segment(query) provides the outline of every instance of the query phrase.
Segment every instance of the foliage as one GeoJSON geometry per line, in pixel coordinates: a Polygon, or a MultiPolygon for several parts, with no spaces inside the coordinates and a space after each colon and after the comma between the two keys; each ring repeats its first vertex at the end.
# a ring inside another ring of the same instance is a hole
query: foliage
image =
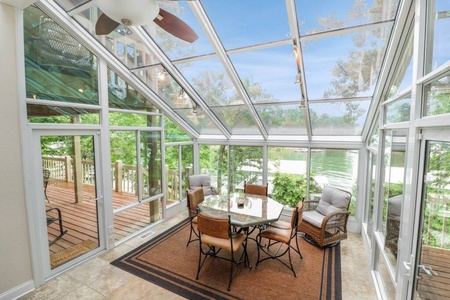
{"type": "MultiPolygon", "coordinates": [[[[292,174],[276,172],[274,175],[273,183],[274,189],[271,197],[278,202],[291,207],[295,207],[299,201],[303,201],[306,197],[306,192],[307,182],[305,176],[296,174],[292,174]]],[[[320,187],[311,180],[310,185],[310,193],[315,193],[320,192],[320,187]]]]}

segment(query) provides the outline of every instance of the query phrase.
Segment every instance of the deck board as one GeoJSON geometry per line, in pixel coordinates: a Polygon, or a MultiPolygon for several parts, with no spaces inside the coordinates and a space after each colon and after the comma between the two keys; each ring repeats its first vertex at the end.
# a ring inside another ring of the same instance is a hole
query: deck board
{"type": "MultiPolygon", "coordinates": [[[[46,201],[46,209],[58,207],[61,211],[64,229],[68,232],[59,240],[50,246],[50,253],[56,253],[80,243],[85,240],[90,240],[98,244],[97,207],[94,187],[90,185],[83,185],[83,201],[80,203],[75,203],[75,195],[73,183],[56,180],[50,180],[46,192],[47,197],[49,201],[46,201]]],[[[114,215],[115,239],[117,241],[147,226],[151,223],[150,218],[150,211],[149,204],[145,204],[114,215]]],[[[113,192],[113,208],[115,209],[136,203],[138,198],[135,195],[123,192],[113,192]]],[[[53,240],[59,233],[59,225],[57,221],[48,226],[48,237],[49,241],[53,240]]],[[[56,216],[54,211],[47,215],[56,216]]]]}

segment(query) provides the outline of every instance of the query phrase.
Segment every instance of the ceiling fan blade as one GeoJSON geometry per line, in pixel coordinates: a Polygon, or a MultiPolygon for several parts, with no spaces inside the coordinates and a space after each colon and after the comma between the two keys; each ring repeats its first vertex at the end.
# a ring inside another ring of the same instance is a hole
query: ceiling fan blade
{"type": "Polygon", "coordinates": [[[191,43],[198,39],[198,36],[189,25],[174,15],[163,9],[160,9],[159,14],[154,20],[156,24],[169,33],[187,42],[191,43]]]}
{"type": "Polygon", "coordinates": [[[116,28],[121,24],[117,22],[108,17],[106,14],[102,13],[98,19],[95,27],[95,31],[97,35],[107,35],[116,29],[116,28]]]}

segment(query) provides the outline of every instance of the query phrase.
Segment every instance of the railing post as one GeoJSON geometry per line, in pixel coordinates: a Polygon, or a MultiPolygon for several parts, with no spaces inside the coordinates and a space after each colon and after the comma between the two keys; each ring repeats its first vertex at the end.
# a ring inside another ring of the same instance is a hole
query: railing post
{"type": "Polygon", "coordinates": [[[64,177],[65,175],[65,181],[68,182],[73,182],[72,174],[71,169],[71,160],[72,160],[70,156],[65,156],[64,162],[65,166],[65,172],[64,177]]]}
{"type": "Polygon", "coordinates": [[[121,160],[117,160],[115,163],[115,191],[118,192],[122,192],[122,184],[123,178],[122,180],[123,168],[123,163],[121,160]]]}

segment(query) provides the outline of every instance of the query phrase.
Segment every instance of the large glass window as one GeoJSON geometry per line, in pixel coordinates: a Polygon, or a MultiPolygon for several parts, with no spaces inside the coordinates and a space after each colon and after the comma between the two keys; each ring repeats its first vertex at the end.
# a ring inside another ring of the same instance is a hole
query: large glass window
{"type": "Polygon", "coordinates": [[[450,60],[450,54],[448,50],[448,28],[450,28],[450,17],[449,19],[450,4],[450,0],[431,0],[427,1],[428,5],[427,31],[426,52],[426,73],[429,73],[441,66],[445,63],[450,60]]]}
{"type": "MultiPolygon", "coordinates": [[[[308,148],[287,147],[268,147],[268,174],[269,192],[273,198],[279,202],[293,207],[300,201],[307,197],[307,184],[308,148]]],[[[310,191],[313,194],[318,191],[310,191]]]]}
{"type": "Polygon", "coordinates": [[[230,191],[240,190],[243,191],[244,187],[244,182],[255,184],[263,184],[263,176],[262,172],[263,168],[262,155],[262,147],[246,146],[230,146],[230,164],[229,168],[230,187],[230,191]]]}
{"type": "Polygon", "coordinates": [[[350,206],[351,215],[354,215],[356,207],[357,182],[358,160],[358,150],[336,149],[311,149],[311,178],[315,183],[321,187],[329,185],[345,190],[353,194],[350,206]]]}
{"type": "Polygon", "coordinates": [[[430,116],[443,114],[450,113],[450,75],[446,75],[424,86],[424,94],[425,98],[424,113],[425,116],[430,116]]]}
{"type": "Polygon", "coordinates": [[[384,149],[384,163],[383,161],[384,170],[382,214],[382,226],[381,230],[384,236],[385,249],[389,263],[395,268],[398,250],[398,240],[400,232],[400,227],[401,213],[404,199],[403,195],[404,183],[407,137],[405,131],[394,131],[390,130],[385,132],[384,149]]]}
{"type": "Polygon", "coordinates": [[[407,96],[402,98],[398,100],[392,102],[387,105],[386,106],[386,116],[385,121],[387,124],[392,123],[404,122],[409,121],[410,117],[411,99],[410,95],[407,96]]]}
{"type": "Polygon", "coordinates": [[[211,175],[211,183],[213,187],[217,187],[217,191],[221,194],[225,194],[229,192],[228,181],[228,146],[224,145],[200,145],[200,173],[207,174],[211,175]]]}
{"type": "Polygon", "coordinates": [[[65,102],[89,104],[98,104],[97,60],[94,55],[53,20],[39,9],[33,6],[29,6],[24,11],[24,36],[26,87],[26,94],[28,98],[60,101],[65,102]]]}
{"type": "Polygon", "coordinates": [[[165,161],[167,184],[167,206],[173,203],[177,202],[186,197],[185,192],[188,188],[187,183],[187,176],[193,173],[193,145],[174,145],[174,146],[165,146],[165,161]]]}

